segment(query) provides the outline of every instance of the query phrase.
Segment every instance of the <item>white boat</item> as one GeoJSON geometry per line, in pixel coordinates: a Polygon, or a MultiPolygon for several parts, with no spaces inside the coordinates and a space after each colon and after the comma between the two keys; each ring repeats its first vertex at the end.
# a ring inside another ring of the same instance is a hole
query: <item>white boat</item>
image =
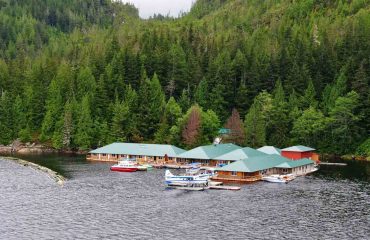
{"type": "Polygon", "coordinates": [[[207,185],[208,187],[208,182],[210,177],[208,174],[204,174],[190,175],[192,174],[178,175],[179,176],[174,175],[169,171],[171,170],[166,170],[165,173],[165,182],[167,185],[171,185],[182,184],[187,186],[190,185],[195,185],[200,184],[207,185]]]}
{"type": "Polygon", "coordinates": [[[262,179],[262,180],[275,183],[287,183],[292,180],[295,179],[295,176],[291,174],[283,175],[274,174],[274,175],[263,176],[262,179]]]}
{"type": "Polygon", "coordinates": [[[141,165],[137,165],[137,169],[140,171],[144,171],[151,170],[153,167],[151,165],[147,164],[143,164],[141,165]]]}

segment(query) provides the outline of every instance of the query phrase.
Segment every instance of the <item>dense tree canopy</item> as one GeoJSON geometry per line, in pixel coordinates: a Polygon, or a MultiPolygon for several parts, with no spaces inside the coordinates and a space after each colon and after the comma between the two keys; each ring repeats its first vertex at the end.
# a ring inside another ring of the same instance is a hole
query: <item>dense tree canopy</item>
{"type": "Polygon", "coordinates": [[[370,130],[370,6],[369,1],[312,1],[198,0],[189,13],[178,19],[156,16],[149,20],[139,20],[137,9],[131,5],[109,0],[0,0],[0,143],[7,144],[17,138],[27,141],[40,141],[60,149],[87,149],[115,141],[172,143],[187,147],[210,143],[217,134],[217,128],[225,124],[235,107],[244,125],[240,129],[235,113],[227,125],[239,129],[238,144],[256,147],[267,144],[280,147],[298,143],[310,145],[324,152],[343,153],[354,153],[359,146],[367,146],[370,130]],[[183,131],[187,123],[194,108],[198,109],[197,134],[184,135],[183,131]],[[192,143],[191,136],[197,138],[192,143]]]}

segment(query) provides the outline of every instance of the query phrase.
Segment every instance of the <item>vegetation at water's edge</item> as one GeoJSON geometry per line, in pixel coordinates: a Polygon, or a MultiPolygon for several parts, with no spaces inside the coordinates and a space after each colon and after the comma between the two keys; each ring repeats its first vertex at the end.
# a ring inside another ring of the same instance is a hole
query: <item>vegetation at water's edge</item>
{"type": "Polygon", "coordinates": [[[225,126],[234,130],[226,141],[257,147],[267,144],[281,147],[296,144],[308,145],[327,153],[369,155],[370,105],[369,83],[370,77],[370,5],[368,0],[338,1],[286,1],[198,0],[188,15],[176,20],[160,16],[147,20],[139,19],[137,10],[132,5],[102,0],[64,0],[0,0],[0,142],[5,145],[17,138],[27,141],[40,141],[59,149],[87,149],[115,141],[171,143],[184,147],[210,143],[220,127],[225,126]]]}

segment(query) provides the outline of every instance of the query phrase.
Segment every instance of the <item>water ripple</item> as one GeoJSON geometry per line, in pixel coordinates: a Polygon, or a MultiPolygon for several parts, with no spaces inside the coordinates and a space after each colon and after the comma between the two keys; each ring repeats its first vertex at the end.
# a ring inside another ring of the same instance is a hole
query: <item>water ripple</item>
{"type": "Polygon", "coordinates": [[[122,173],[110,172],[108,164],[67,164],[72,177],[62,188],[44,174],[8,161],[0,161],[0,239],[182,239],[346,239],[366,239],[370,230],[370,205],[369,198],[370,188],[368,183],[325,179],[313,177],[303,177],[285,185],[262,183],[244,185],[241,191],[221,191],[187,192],[176,190],[165,190],[163,183],[163,170],[154,170],[150,172],[122,173]]]}

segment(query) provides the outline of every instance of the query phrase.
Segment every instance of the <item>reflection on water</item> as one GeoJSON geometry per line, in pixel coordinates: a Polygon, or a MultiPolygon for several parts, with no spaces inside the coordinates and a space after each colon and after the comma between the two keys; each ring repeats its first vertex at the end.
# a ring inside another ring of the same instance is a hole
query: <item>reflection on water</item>
{"type": "Polygon", "coordinates": [[[109,163],[87,163],[82,157],[50,156],[31,160],[58,171],[62,171],[70,178],[63,187],[59,187],[46,174],[6,161],[0,161],[0,239],[272,239],[365,239],[370,231],[369,174],[369,164],[364,163],[340,167],[326,166],[312,176],[298,178],[288,184],[276,184],[260,182],[243,186],[242,191],[218,191],[188,192],[177,190],[166,190],[164,186],[164,170],[154,170],[149,172],[119,173],[109,171],[109,163]]]}

